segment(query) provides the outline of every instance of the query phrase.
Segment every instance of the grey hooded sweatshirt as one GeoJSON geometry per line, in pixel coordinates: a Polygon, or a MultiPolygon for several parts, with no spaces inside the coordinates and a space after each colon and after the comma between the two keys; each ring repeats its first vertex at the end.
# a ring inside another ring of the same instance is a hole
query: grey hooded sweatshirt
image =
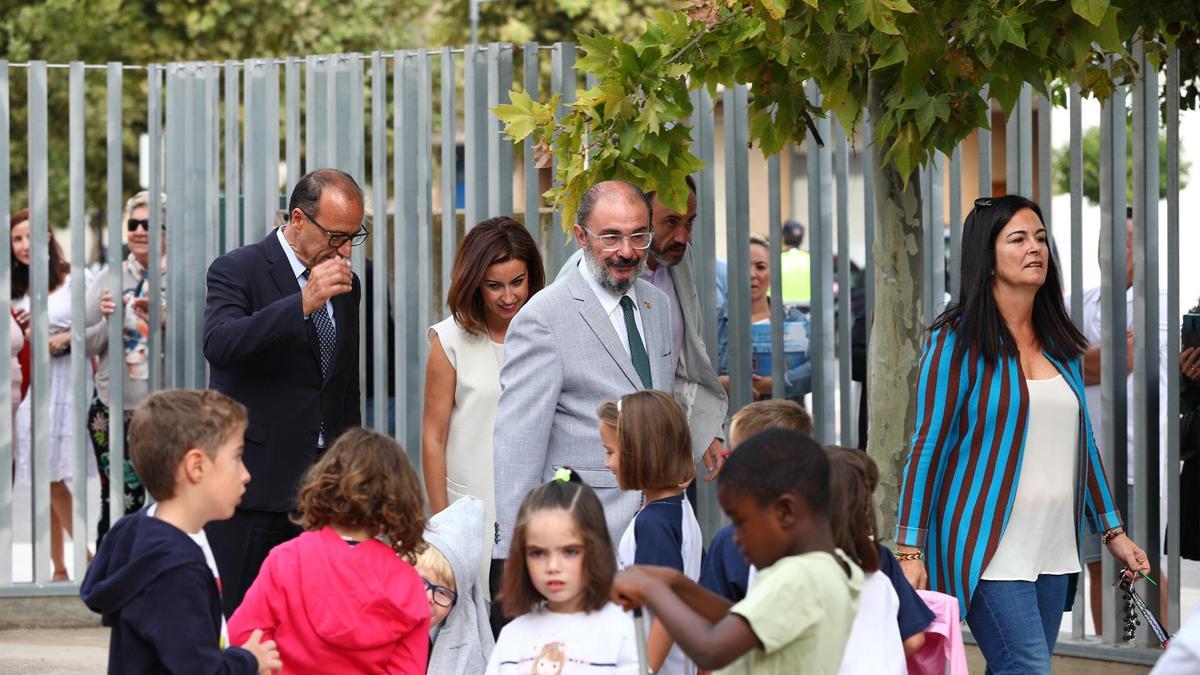
{"type": "Polygon", "coordinates": [[[449,562],[454,574],[458,600],[445,619],[432,646],[427,673],[431,675],[458,675],[466,673],[483,673],[495,644],[488,618],[488,606],[478,577],[482,562],[485,518],[485,505],[477,498],[465,495],[429,520],[424,536],[426,542],[438,549],[449,562]]]}

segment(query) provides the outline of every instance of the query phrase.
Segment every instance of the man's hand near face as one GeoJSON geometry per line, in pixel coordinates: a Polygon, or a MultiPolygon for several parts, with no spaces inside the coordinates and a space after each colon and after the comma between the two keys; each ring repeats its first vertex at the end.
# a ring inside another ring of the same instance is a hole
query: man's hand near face
{"type": "Polygon", "coordinates": [[[318,264],[311,269],[307,283],[302,292],[302,303],[303,313],[306,318],[323,306],[333,296],[349,293],[352,289],[352,277],[350,260],[338,257],[333,257],[318,264]]]}

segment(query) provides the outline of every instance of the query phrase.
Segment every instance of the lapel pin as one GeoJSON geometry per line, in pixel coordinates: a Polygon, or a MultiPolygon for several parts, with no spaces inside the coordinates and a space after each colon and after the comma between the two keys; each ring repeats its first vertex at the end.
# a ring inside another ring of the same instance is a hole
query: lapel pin
{"type": "Polygon", "coordinates": [[[650,310],[652,309],[652,304],[648,301],[644,301],[644,305],[645,309],[650,310]]]}

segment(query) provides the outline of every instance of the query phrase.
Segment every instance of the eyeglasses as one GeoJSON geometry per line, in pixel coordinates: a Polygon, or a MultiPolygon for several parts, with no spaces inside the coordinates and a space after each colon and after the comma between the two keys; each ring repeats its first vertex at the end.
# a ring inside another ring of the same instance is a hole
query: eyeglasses
{"type": "Polygon", "coordinates": [[[432,583],[427,579],[422,577],[427,592],[432,592],[433,602],[439,606],[448,608],[454,606],[457,600],[457,593],[452,589],[432,583]]]}
{"type": "MultiPolygon", "coordinates": [[[[149,232],[150,223],[149,219],[141,219],[129,218],[127,221],[127,230],[131,233],[141,228],[149,232]]],[[[159,227],[165,231],[165,224],[163,224],[159,227]]]]}
{"type": "Polygon", "coordinates": [[[993,201],[992,197],[981,197],[974,200],[974,208],[981,208],[990,207],[993,205],[993,201]]]}
{"type": "Polygon", "coordinates": [[[588,235],[596,239],[600,242],[602,251],[611,252],[619,250],[624,242],[628,241],[631,247],[636,250],[644,250],[649,247],[653,238],[653,234],[649,230],[628,235],[612,234],[596,235],[586,228],[582,228],[588,235]]]}
{"type": "Polygon", "coordinates": [[[331,231],[325,228],[309,214],[301,210],[305,218],[324,233],[328,238],[328,244],[330,248],[339,248],[350,242],[352,246],[358,246],[362,244],[370,233],[364,226],[357,233],[350,235],[341,232],[331,231]]]}

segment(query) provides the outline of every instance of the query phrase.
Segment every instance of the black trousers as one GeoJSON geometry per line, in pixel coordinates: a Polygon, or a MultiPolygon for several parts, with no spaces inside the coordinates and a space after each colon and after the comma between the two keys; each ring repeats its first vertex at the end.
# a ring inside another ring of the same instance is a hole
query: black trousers
{"type": "Polygon", "coordinates": [[[227,617],[231,616],[242,601],[246,592],[254,581],[269,551],[276,546],[298,536],[302,529],[290,522],[288,513],[237,509],[233,517],[224,521],[215,521],[208,524],[205,529],[220,575],[223,611],[227,617]]]}

